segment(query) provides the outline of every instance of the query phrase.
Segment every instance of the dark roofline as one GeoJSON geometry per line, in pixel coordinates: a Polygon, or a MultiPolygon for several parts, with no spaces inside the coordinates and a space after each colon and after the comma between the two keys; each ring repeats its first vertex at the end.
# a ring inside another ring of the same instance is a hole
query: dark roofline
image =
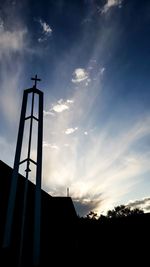
{"type": "MultiPolygon", "coordinates": [[[[51,199],[52,203],[53,201],[55,202],[59,202],[60,200],[61,204],[63,202],[65,203],[67,199],[67,203],[71,203],[70,204],[72,207],[74,211],[73,211],[76,216],[77,216],[75,208],[71,197],[65,196],[52,196],[48,193],[42,189],[41,190],[41,195],[42,195],[44,199],[51,199]]],[[[0,166],[5,166],[3,167],[9,169],[10,172],[12,172],[12,168],[4,162],[1,159],[0,162],[0,166]]],[[[34,190],[36,185],[32,182],[29,179],[28,182],[31,188],[32,187],[34,190]]],[[[19,173],[18,178],[20,178],[24,180],[25,178],[24,176],[19,173]]]]}

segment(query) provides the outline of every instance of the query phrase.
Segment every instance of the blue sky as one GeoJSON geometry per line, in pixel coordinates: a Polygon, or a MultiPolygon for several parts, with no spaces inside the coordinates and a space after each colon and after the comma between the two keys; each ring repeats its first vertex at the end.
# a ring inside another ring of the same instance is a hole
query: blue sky
{"type": "MultiPolygon", "coordinates": [[[[74,200],[79,214],[87,214],[92,208],[99,213],[105,212],[109,209],[119,204],[128,204],[132,206],[143,207],[149,212],[150,200],[150,183],[149,179],[150,173],[150,107],[149,103],[150,95],[150,10],[150,2],[134,0],[94,0],[68,1],[62,0],[52,1],[25,1],[7,0],[0,3],[0,104],[0,143],[1,159],[11,166],[13,165],[23,90],[32,86],[30,77],[36,74],[43,80],[38,86],[44,93],[44,129],[43,152],[43,179],[42,184],[43,188],[52,195],[66,195],[66,188],[70,187],[70,194],[74,200]]],[[[31,156],[35,157],[35,146],[33,145],[31,156]]],[[[29,135],[25,134],[24,149],[29,135]]],[[[33,169],[30,179],[34,182],[34,171],[33,169]]],[[[22,158],[26,155],[23,149],[22,158]]]]}

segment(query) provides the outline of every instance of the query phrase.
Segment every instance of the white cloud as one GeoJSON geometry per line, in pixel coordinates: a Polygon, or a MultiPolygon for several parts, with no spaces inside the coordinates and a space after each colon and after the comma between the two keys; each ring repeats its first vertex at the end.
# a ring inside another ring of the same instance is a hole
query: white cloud
{"type": "Polygon", "coordinates": [[[67,103],[74,103],[74,100],[70,99],[67,99],[67,103]]]}
{"type": "Polygon", "coordinates": [[[49,25],[45,22],[40,19],[37,21],[39,22],[42,29],[42,36],[38,38],[38,41],[41,42],[46,41],[48,38],[49,37],[52,35],[52,31],[53,32],[51,27],[49,26],[51,25],[49,25]]]}
{"type": "Polygon", "coordinates": [[[52,109],[54,111],[58,113],[60,113],[64,111],[70,109],[68,108],[70,107],[65,104],[61,104],[57,103],[59,104],[54,105],[52,109]]]}
{"type": "Polygon", "coordinates": [[[51,144],[44,141],[43,142],[43,147],[45,148],[49,148],[57,150],[59,150],[59,146],[55,144],[51,144]]]}
{"type": "Polygon", "coordinates": [[[121,5],[123,1],[124,0],[107,0],[106,3],[101,11],[101,13],[107,13],[110,9],[111,8],[115,6],[120,7],[121,7],[121,5]]]}
{"type": "Polygon", "coordinates": [[[69,135],[70,134],[71,134],[78,130],[78,127],[74,127],[76,128],[69,128],[65,130],[65,134],[69,135]]]}
{"type": "Polygon", "coordinates": [[[51,111],[46,111],[44,110],[43,112],[44,116],[49,116],[47,115],[55,116],[55,113],[51,111]]]}
{"type": "Polygon", "coordinates": [[[70,109],[70,105],[74,103],[74,100],[70,99],[67,99],[65,102],[63,99],[59,99],[61,100],[58,100],[56,104],[53,104],[51,109],[47,111],[44,111],[44,115],[46,116],[48,115],[55,116],[55,113],[60,113],[62,112],[70,109]]]}
{"type": "Polygon", "coordinates": [[[43,32],[47,34],[48,35],[52,33],[52,29],[50,27],[46,22],[42,22],[42,20],[40,20],[40,23],[43,28],[43,32]]]}
{"type": "Polygon", "coordinates": [[[74,83],[79,83],[83,81],[88,80],[89,76],[87,71],[83,68],[79,68],[75,69],[75,71],[73,72],[73,76],[72,81],[74,83]]]}

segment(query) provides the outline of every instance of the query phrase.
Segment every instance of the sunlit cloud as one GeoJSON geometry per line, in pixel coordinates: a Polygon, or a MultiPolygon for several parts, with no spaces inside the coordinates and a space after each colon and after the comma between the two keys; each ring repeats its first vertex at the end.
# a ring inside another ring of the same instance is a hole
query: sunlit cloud
{"type": "Polygon", "coordinates": [[[73,133],[78,130],[78,127],[74,127],[76,128],[69,128],[65,130],[65,134],[69,135],[73,133]]]}
{"type": "Polygon", "coordinates": [[[106,3],[101,11],[103,13],[107,13],[112,7],[116,7],[115,6],[120,8],[122,4],[123,0],[106,0],[106,3]]]}
{"type": "Polygon", "coordinates": [[[62,103],[63,104],[59,104],[59,103],[55,105],[54,105],[52,109],[54,111],[58,113],[60,113],[64,111],[69,109],[69,105],[68,107],[67,105],[62,103]]]}
{"type": "Polygon", "coordinates": [[[58,146],[55,144],[51,144],[44,141],[43,142],[43,146],[44,148],[48,148],[52,149],[59,150],[59,146],[58,146]]]}
{"type": "Polygon", "coordinates": [[[144,198],[140,200],[128,201],[130,202],[126,205],[134,209],[136,208],[140,208],[141,209],[145,211],[143,212],[150,212],[150,197],[146,197],[148,198],[144,198]]]}
{"type": "Polygon", "coordinates": [[[47,115],[54,116],[55,116],[55,113],[51,111],[46,111],[44,110],[43,112],[44,116],[49,116],[47,115]]]}
{"type": "Polygon", "coordinates": [[[67,103],[74,103],[74,100],[70,99],[67,99],[67,103]]]}
{"type": "Polygon", "coordinates": [[[79,68],[75,69],[75,70],[73,74],[72,82],[75,83],[79,83],[83,81],[88,80],[89,76],[87,71],[83,68],[79,68]]]}
{"type": "Polygon", "coordinates": [[[58,100],[56,104],[53,104],[51,109],[47,111],[44,111],[44,115],[46,116],[48,115],[55,116],[55,113],[62,113],[62,112],[70,109],[70,105],[74,103],[74,100],[70,99],[67,99],[65,102],[63,99],[59,99],[61,100],[58,100]]]}

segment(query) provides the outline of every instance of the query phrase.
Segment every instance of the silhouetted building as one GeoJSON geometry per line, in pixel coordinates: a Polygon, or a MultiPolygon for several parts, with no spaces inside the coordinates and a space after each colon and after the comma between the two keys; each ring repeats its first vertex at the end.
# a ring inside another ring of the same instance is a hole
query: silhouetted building
{"type": "MultiPolygon", "coordinates": [[[[48,194],[45,191],[41,190],[41,249],[40,251],[41,265],[46,264],[47,262],[55,260],[56,264],[63,260],[68,254],[73,252],[74,250],[76,239],[74,231],[75,224],[77,219],[76,213],[71,197],[53,197],[48,194]]],[[[19,174],[18,179],[18,183],[16,195],[15,206],[12,228],[12,239],[10,248],[6,250],[6,249],[1,249],[1,259],[5,262],[3,266],[7,266],[7,264],[14,263],[16,267],[18,263],[18,256],[20,245],[21,221],[23,200],[22,195],[24,190],[25,180],[23,176],[19,174]]],[[[22,262],[22,266],[32,266],[34,227],[34,212],[33,214],[34,205],[35,185],[29,181],[28,186],[27,202],[25,222],[25,232],[23,246],[22,262]]],[[[6,215],[11,182],[12,169],[7,165],[4,162],[0,161],[0,244],[2,248],[3,238],[6,219],[6,215]]]]}

